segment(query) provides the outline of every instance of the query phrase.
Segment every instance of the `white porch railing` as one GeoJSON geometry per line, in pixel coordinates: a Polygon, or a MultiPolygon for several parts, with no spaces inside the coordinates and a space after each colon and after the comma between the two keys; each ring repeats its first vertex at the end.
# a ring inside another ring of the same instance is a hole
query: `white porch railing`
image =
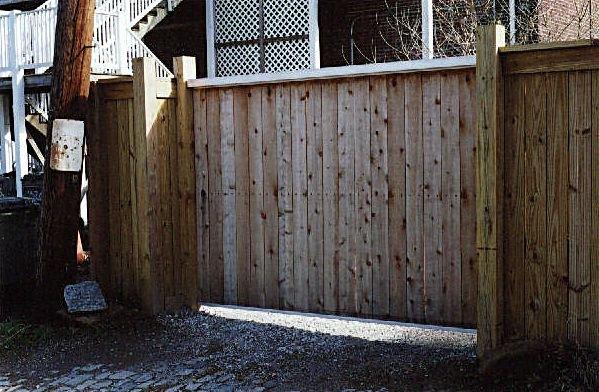
{"type": "MultiPolygon", "coordinates": [[[[0,15],[0,47],[8,49],[0,51],[0,72],[11,72],[17,69],[43,69],[52,66],[54,51],[54,47],[57,6],[53,6],[52,2],[57,0],[52,0],[35,10],[23,12],[15,11],[6,14],[0,15]]],[[[143,42],[130,31],[126,16],[114,11],[97,10],[95,14],[95,22],[93,43],[92,72],[104,74],[132,74],[131,59],[137,57],[152,57],[156,63],[157,75],[161,77],[172,77],[172,73],[168,69],[143,43],[143,42]]],[[[124,0],[107,0],[113,2],[124,0]]]]}

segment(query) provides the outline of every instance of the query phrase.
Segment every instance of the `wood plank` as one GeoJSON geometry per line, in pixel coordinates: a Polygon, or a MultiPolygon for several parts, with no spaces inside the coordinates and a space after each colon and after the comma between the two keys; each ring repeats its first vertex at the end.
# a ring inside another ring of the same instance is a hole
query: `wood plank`
{"type": "Polygon", "coordinates": [[[424,223],[423,219],[424,201],[423,197],[424,191],[423,130],[423,99],[422,80],[420,75],[408,75],[405,81],[405,120],[406,154],[406,241],[408,245],[406,254],[407,306],[407,318],[412,321],[421,322],[425,321],[424,298],[424,240],[423,235],[424,223]]]}
{"type": "Polygon", "coordinates": [[[224,261],[223,238],[223,216],[221,154],[220,108],[220,99],[218,90],[210,90],[206,92],[207,98],[207,123],[209,172],[210,206],[209,214],[210,230],[210,255],[209,259],[210,263],[209,269],[210,273],[210,301],[217,303],[222,303],[224,299],[224,261]]]}
{"type": "Polygon", "coordinates": [[[265,233],[265,290],[266,308],[279,308],[279,292],[278,281],[279,277],[278,244],[278,175],[277,144],[276,101],[276,91],[274,86],[266,86],[262,93],[263,154],[264,176],[264,195],[265,233]]]}
{"type": "Polygon", "coordinates": [[[121,266],[121,274],[120,279],[123,292],[123,299],[127,301],[133,301],[134,296],[132,259],[133,255],[133,243],[131,235],[132,229],[131,196],[131,192],[130,181],[131,175],[129,155],[129,122],[128,105],[127,100],[116,101],[116,113],[118,128],[118,142],[117,158],[119,162],[119,177],[114,178],[118,182],[119,194],[120,244],[121,266]]]}
{"type": "Polygon", "coordinates": [[[476,153],[477,135],[476,126],[476,114],[474,108],[476,104],[476,80],[474,72],[468,71],[460,75],[460,95],[459,99],[460,105],[460,182],[460,232],[462,291],[462,319],[465,326],[475,327],[477,318],[477,301],[478,277],[476,239],[476,153]]]}
{"type": "Polygon", "coordinates": [[[248,110],[249,90],[245,88],[234,89],[234,116],[235,138],[236,210],[236,232],[237,260],[236,264],[237,282],[237,303],[240,305],[249,305],[251,288],[250,281],[251,277],[250,242],[250,183],[249,160],[249,135],[248,110]]]}
{"type": "Polygon", "coordinates": [[[262,103],[262,87],[252,87],[249,92],[248,107],[249,153],[250,197],[250,259],[251,263],[250,274],[250,306],[265,307],[264,274],[265,265],[264,244],[264,200],[263,196],[264,186],[263,151],[262,103]]]}
{"type": "Polygon", "coordinates": [[[294,274],[293,263],[294,255],[293,242],[293,171],[291,158],[292,150],[292,143],[290,111],[291,107],[290,87],[286,85],[276,85],[276,92],[277,141],[279,204],[279,280],[280,308],[285,309],[294,309],[294,274]]]}
{"type": "Polygon", "coordinates": [[[478,135],[477,174],[477,248],[479,252],[479,277],[477,337],[477,350],[479,355],[483,356],[502,343],[501,319],[503,312],[503,269],[500,232],[502,234],[502,193],[503,181],[501,168],[504,164],[501,160],[503,152],[503,125],[500,120],[503,114],[503,81],[501,63],[498,54],[498,48],[505,45],[505,27],[498,25],[480,27],[477,31],[477,131],[478,135]]]}
{"type": "Polygon", "coordinates": [[[564,73],[554,73],[545,75],[547,86],[547,248],[547,339],[554,342],[565,342],[567,337],[568,289],[567,285],[568,277],[568,190],[568,75],[564,73]]]}
{"type": "Polygon", "coordinates": [[[425,276],[425,316],[427,322],[437,323],[441,320],[443,295],[442,288],[443,236],[442,238],[443,206],[441,198],[442,184],[442,144],[440,118],[441,101],[440,92],[440,76],[436,74],[422,76],[423,104],[423,137],[424,171],[424,254],[425,264],[424,268],[425,276]]]}
{"type": "Polygon", "coordinates": [[[224,303],[229,304],[237,304],[237,255],[236,190],[235,151],[234,104],[233,91],[230,89],[220,90],[220,112],[221,152],[222,182],[223,214],[223,248],[224,264],[223,268],[224,274],[224,303]]]}
{"type": "Polygon", "coordinates": [[[354,105],[355,177],[354,189],[356,200],[354,214],[356,221],[356,245],[357,287],[356,292],[357,296],[358,314],[372,315],[372,301],[373,279],[371,248],[371,215],[372,191],[371,186],[372,182],[370,162],[371,153],[370,148],[371,141],[370,132],[370,109],[369,82],[366,78],[353,80],[352,85],[354,100],[354,105]]]}
{"type": "Polygon", "coordinates": [[[134,153],[135,159],[135,179],[138,211],[139,247],[140,282],[142,309],[147,312],[154,313],[163,310],[163,283],[158,274],[162,272],[158,268],[160,262],[158,241],[156,237],[157,217],[157,206],[156,199],[157,195],[156,176],[156,142],[157,138],[156,121],[157,104],[155,90],[155,76],[153,64],[149,59],[133,59],[134,75],[133,80],[133,91],[135,142],[136,149],[134,153]]]}
{"type": "Polygon", "coordinates": [[[507,79],[506,90],[509,95],[505,98],[506,103],[505,134],[506,145],[510,145],[512,153],[506,157],[504,168],[505,184],[504,199],[505,223],[504,227],[505,233],[504,238],[505,294],[504,337],[506,341],[523,339],[525,335],[524,311],[525,307],[524,289],[525,285],[525,270],[524,266],[525,252],[524,218],[525,214],[525,127],[526,109],[525,82],[523,76],[512,76],[507,79]]]}
{"type": "Polygon", "coordinates": [[[373,287],[372,302],[373,314],[379,317],[387,317],[390,313],[390,273],[388,212],[389,190],[388,149],[388,136],[387,77],[371,77],[370,82],[370,103],[371,159],[372,193],[371,214],[372,218],[371,231],[372,289],[373,287]]]}
{"type": "Polygon", "coordinates": [[[583,345],[588,345],[590,341],[589,317],[590,313],[590,288],[591,212],[591,186],[592,179],[591,166],[592,142],[591,119],[592,108],[591,99],[591,72],[572,72],[569,76],[569,101],[570,105],[569,144],[570,148],[569,175],[571,188],[569,206],[570,215],[569,232],[570,243],[569,250],[569,326],[568,333],[570,340],[574,341],[583,345]]]}
{"type": "Polygon", "coordinates": [[[134,106],[133,99],[127,99],[128,131],[128,138],[129,148],[126,152],[129,160],[129,184],[130,206],[129,210],[131,214],[131,239],[132,257],[131,261],[132,269],[132,280],[134,297],[133,304],[141,305],[140,297],[141,293],[140,280],[139,247],[140,235],[138,223],[139,219],[137,202],[138,196],[135,187],[136,186],[135,165],[135,157],[133,152],[136,151],[136,141],[134,123],[134,106]]]}
{"type": "Polygon", "coordinates": [[[207,123],[207,98],[205,90],[195,90],[193,94],[194,110],[194,117],[196,182],[197,220],[197,252],[198,274],[197,280],[198,284],[198,297],[199,301],[210,301],[210,265],[209,261],[210,249],[209,237],[210,230],[209,213],[211,200],[208,175],[209,171],[207,123]]]}
{"type": "Polygon", "coordinates": [[[547,262],[546,202],[547,198],[546,181],[547,176],[546,159],[546,115],[547,111],[546,102],[547,98],[544,75],[532,75],[526,79],[526,100],[527,104],[526,119],[525,154],[526,158],[524,179],[525,183],[525,251],[525,317],[526,337],[531,340],[545,339],[546,331],[546,294],[547,262]]]}
{"type": "Polygon", "coordinates": [[[599,46],[590,46],[586,48],[575,47],[558,50],[541,50],[529,52],[525,52],[511,53],[505,57],[504,66],[506,74],[538,73],[547,72],[586,70],[598,69],[599,50],[599,46]]]}
{"type": "Polygon", "coordinates": [[[118,126],[117,101],[105,101],[104,110],[106,121],[108,149],[108,173],[109,177],[108,192],[109,223],[110,231],[109,244],[110,256],[109,260],[110,268],[110,281],[113,295],[117,298],[121,297],[122,293],[122,289],[120,279],[122,275],[121,262],[121,237],[120,228],[121,226],[119,210],[119,187],[118,179],[120,178],[119,171],[119,161],[118,156],[119,152],[118,145],[118,126]]]}
{"type": "Polygon", "coordinates": [[[354,215],[355,200],[354,193],[354,181],[355,173],[354,166],[355,146],[353,122],[354,116],[354,100],[351,82],[343,80],[338,85],[338,146],[339,168],[339,206],[338,210],[339,218],[338,232],[339,248],[339,313],[357,313],[356,300],[355,227],[356,223],[354,215]]]}
{"type": "Polygon", "coordinates": [[[389,187],[388,202],[389,224],[388,222],[389,239],[390,273],[389,277],[390,283],[390,316],[399,319],[407,319],[407,280],[406,205],[406,144],[405,121],[405,77],[401,75],[389,77],[387,83],[388,119],[388,157],[389,187]]]}
{"type": "Polygon", "coordinates": [[[339,187],[339,163],[337,135],[338,114],[337,110],[338,94],[336,82],[325,82],[322,87],[322,122],[323,144],[323,217],[324,221],[323,238],[324,276],[324,311],[329,312],[336,312],[339,307],[339,187]]]}
{"type": "MultiPolygon", "coordinates": [[[[90,90],[90,103],[94,106],[88,112],[87,126],[88,130],[88,148],[87,165],[90,182],[88,196],[90,231],[90,248],[95,250],[93,269],[94,275],[102,287],[107,298],[113,298],[110,281],[110,232],[109,209],[109,161],[110,153],[109,144],[104,141],[109,140],[108,133],[109,129],[105,124],[105,103],[103,99],[103,87],[96,83],[91,83],[90,90]]],[[[3,101],[0,105],[4,105],[3,101]]]]}
{"type": "Polygon", "coordinates": [[[156,152],[158,194],[159,216],[157,234],[162,244],[162,258],[165,288],[164,293],[164,305],[166,310],[173,310],[179,306],[178,299],[179,282],[178,269],[176,265],[179,234],[179,228],[176,222],[178,215],[178,206],[173,197],[173,189],[171,180],[177,177],[178,173],[175,159],[176,153],[176,139],[170,130],[170,123],[174,120],[170,108],[170,102],[166,100],[158,100],[157,122],[158,144],[156,152]]]}
{"type": "Polygon", "coordinates": [[[187,80],[196,78],[195,58],[191,57],[179,57],[174,59],[173,67],[176,78],[176,112],[178,149],[177,153],[179,176],[178,187],[178,195],[180,202],[179,217],[180,231],[180,241],[181,249],[178,256],[180,257],[179,266],[180,270],[183,299],[187,305],[193,308],[197,306],[197,239],[195,179],[195,172],[194,145],[195,141],[193,123],[193,101],[192,90],[187,88],[187,80]]]}
{"type": "Polygon", "coordinates": [[[460,75],[456,73],[446,73],[441,75],[441,128],[442,150],[442,187],[441,191],[442,211],[442,276],[441,319],[444,324],[462,325],[462,320],[461,291],[462,293],[460,234],[461,230],[460,193],[461,164],[460,159],[460,126],[459,122],[460,110],[460,75]]]}
{"type": "MultiPolygon", "coordinates": [[[[597,300],[599,297],[599,159],[592,159],[592,193],[591,197],[592,213],[591,221],[593,222],[592,228],[591,239],[592,248],[591,251],[591,302],[590,315],[591,347],[599,350],[599,301],[597,300]]],[[[592,110],[592,157],[599,157],[599,72],[595,71],[592,75],[592,101],[593,105],[592,110]]]]}
{"type": "Polygon", "coordinates": [[[306,142],[306,98],[307,92],[305,84],[293,84],[291,88],[291,111],[292,147],[293,185],[293,242],[294,256],[293,260],[294,274],[294,310],[309,310],[309,291],[308,242],[308,224],[307,220],[308,210],[308,203],[306,142]]]}
{"type": "Polygon", "coordinates": [[[320,83],[307,83],[307,91],[306,108],[307,142],[308,196],[308,248],[309,270],[309,310],[321,313],[324,305],[323,266],[323,227],[324,223],[323,218],[323,145],[322,122],[322,89],[320,83]]]}

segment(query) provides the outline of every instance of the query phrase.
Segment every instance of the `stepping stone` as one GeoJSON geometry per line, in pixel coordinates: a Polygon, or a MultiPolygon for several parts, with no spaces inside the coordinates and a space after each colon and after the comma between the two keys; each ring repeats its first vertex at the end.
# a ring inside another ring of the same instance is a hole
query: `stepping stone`
{"type": "Polygon", "coordinates": [[[88,281],[82,283],[66,286],[64,290],[64,296],[68,312],[72,314],[75,313],[85,313],[102,311],[107,309],[107,304],[98,282],[88,281]]]}

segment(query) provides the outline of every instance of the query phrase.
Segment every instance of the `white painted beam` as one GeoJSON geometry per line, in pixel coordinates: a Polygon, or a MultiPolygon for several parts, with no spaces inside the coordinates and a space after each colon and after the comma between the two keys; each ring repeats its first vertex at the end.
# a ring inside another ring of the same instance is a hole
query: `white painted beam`
{"type": "Polygon", "coordinates": [[[475,56],[466,56],[462,57],[455,57],[395,62],[324,68],[315,70],[303,70],[291,72],[268,74],[261,74],[238,76],[197,79],[188,81],[188,88],[202,88],[223,87],[242,86],[291,82],[300,81],[354,77],[402,73],[435,71],[468,68],[474,67],[476,62],[475,56]]]}
{"type": "Polygon", "coordinates": [[[310,63],[312,69],[320,69],[320,52],[319,29],[319,19],[318,0],[310,0],[309,21],[309,29],[310,51],[310,63]]]}
{"type": "Polygon", "coordinates": [[[421,4],[422,14],[422,59],[430,59],[434,58],[434,36],[433,13],[432,0],[422,0],[421,4]]]}
{"type": "Polygon", "coordinates": [[[509,0],[509,22],[510,44],[514,45],[516,42],[516,0],[509,0]]]}
{"type": "Polygon", "coordinates": [[[22,68],[13,72],[12,80],[13,102],[13,124],[15,143],[15,163],[16,185],[17,197],[22,197],[22,178],[28,173],[29,167],[27,148],[27,137],[25,119],[25,93],[24,72],[22,68]]]}
{"type": "Polygon", "coordinates": [[[12,144],[10,128],[10,119],[9,112],[6,110],[8,98],[4,96],[0,96],[0,174],[3,174],[12,171],[13,160],[12,155],[12,144]]]}
{"type": "Polygon", "coordinates": [[[214,0],[206,0],[206,29],[207,51],[207,73],[209,78],[213,78],[216,77],[216,61],[215,38],[215,33],[214,10],[214,0]]]}

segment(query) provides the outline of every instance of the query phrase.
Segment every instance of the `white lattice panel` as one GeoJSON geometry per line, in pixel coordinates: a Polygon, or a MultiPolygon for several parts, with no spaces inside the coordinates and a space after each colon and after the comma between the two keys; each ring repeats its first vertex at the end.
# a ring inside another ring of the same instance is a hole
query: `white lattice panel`
{"type": "Polygon", "coordinates": [[[237,42],[258,39],[260,35],[260,0],[214,0],[214,9],[215,39],[216,43],[237,42]]]}
{"type": "Polygon", "coordinates": [[[286,37],[300,35],[307,35],[309,32],[309,0],[264,0],[265,26],[265,35],[267,38],[274,37],[286,37]]]}
{"type": "Polygon", "coordinates": [[[265,46],[265,60],[266,64],[265,71],[268,73],[272,73],[297,70],[310,68],[310,45],[308,40],[301,40],[299,41],[287,41],[271,43],[265,46]]]}
{"type": "Polygon", "coordinates": [[[260,73],[260,45],[244,45],[242,46],[233,46],[220,48],[217,53],[217,76],[224,76],[247,75],[256,74],[260,73]]]}

